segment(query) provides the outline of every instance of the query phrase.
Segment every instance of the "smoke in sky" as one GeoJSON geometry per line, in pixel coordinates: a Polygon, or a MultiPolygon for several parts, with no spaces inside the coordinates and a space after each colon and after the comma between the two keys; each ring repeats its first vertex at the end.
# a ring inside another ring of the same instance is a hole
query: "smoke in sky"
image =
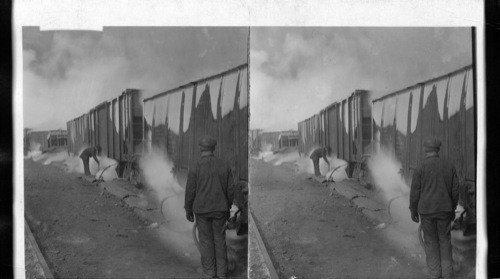
{"type": "Polygon", "coordinates": [[[319,28],[297,27],[291,28],[269,27],[251,27],[250,48],[250,72],[251,80],[250,107],[251,113],[250,128],[274,130],[297,129],[297,123],[315,114],[333,102],[342,100],[358,88],[375,91],[375,99],[383,95],[449,72],[472,63],[471,28],[407,28],[339,27],[319,28]]]}
{"type": "Polygon", "coordinates": [[[143,89],[153,93],[158,93],[177,87],[193,80],[209,76],[247,62],[248,27],[105,27],[102,32],[88,31],[41,31],[36,27],[24,27],[22,31],[23,41],[23,96],[24,126],[37,130],[66,128],[66,122],[86,112],[100,103],[118,96],[127,88],[143,89]]]}

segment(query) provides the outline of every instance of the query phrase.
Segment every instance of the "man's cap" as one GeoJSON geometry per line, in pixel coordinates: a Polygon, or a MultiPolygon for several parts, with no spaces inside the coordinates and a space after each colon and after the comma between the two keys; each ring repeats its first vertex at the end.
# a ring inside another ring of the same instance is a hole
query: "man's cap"
{"type": "Polygon", "coordinates": [[[209,136],[204,136],[199,140],[198,144],[200,147],[208,149],[214,149],[217,143],[217,141],[211,137],[209,136]]]}
{"type": "Polygon", "coordinates": [[[437,139],[428,139],[424,141],[423,145],[425,150],[439,150],[441,146],[441,141],[437,139]]]}

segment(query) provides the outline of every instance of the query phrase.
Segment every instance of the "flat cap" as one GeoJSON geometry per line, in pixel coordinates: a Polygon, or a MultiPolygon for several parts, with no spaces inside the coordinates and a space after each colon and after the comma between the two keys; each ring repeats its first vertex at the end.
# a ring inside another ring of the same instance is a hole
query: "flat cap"
{"type": "Polygon", "coordinates": [[[216,140],[209,136],[204,136],[202,137],[201,137],[198,143],[199,146],[203,148],[207,148],[212,149],[216,146],[217,142],[216,140]]]}
{"type": "Polygon", "coordinates": [[[423,142],[424,149],[429,150],[439,150],[441,146],[441,141],[437,139],[428,139],[423,142]]]}

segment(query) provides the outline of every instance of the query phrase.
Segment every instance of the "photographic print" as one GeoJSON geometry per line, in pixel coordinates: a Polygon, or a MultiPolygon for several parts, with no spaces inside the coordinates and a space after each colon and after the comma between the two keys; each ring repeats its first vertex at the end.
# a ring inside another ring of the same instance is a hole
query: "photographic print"
{"type": "Polygon", "coordinates": [[[249,29],[245,27],[104,27],[102,31],[44,31],[37,27],[23,27],[22,32],[23,48],[24,173],[25,235],[26,278],[183,278],[222,277],[247,278],[248,120],[248,45],[249,29]]]}
{"type": "Polygon", "coordinates": [[[17,278],[239,278],[278,279],[353,278],[482,278],[486,273],[485,154],[484,20],[481,2],[343,1],[209,1],[115,0],[100,2],[66,1],[62,4],[46,0],[16,2],[13,9],[14,89],[14,271],[17,278]]]}
{"type": "Polygon", "coordinates": [[[474,58],[475,28],[385,27],[251,27],[250,51],[251,100],[250,141],[250,199],[251,217],[259,232],[270,260],[250,270],[250,274],[275,274],[280,278],[441,278],[475,278],[476,254],[476,83],[474,58]]]}

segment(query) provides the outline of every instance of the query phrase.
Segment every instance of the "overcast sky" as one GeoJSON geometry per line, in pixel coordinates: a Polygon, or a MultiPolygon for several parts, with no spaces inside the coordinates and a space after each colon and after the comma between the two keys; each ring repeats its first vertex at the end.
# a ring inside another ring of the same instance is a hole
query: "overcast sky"
{"type": "Polygon", "coordinates": [[[147,89],[151,92],[159,93],[186,83],[218,73],[247,62],[248,27],[217,27],[213,28],[193,27],[140,27],[134,28],[126,27],[104,28],[102,32],[86,31],[40,31],[38,27],[23,27],[23,92],[24,126],[35,130],[66,129],[66,122],[81,115],[100,103],[118,96],[127,88],[147,89]]]}
{"type": "Polygon", "coordinates": [[[280,130],[297,129],[297,123],[315,114],[333,102],[341,100],[348,96],[356,89],[374,90],[377,97],[452,71],[472,63],[471,28],[377,28],[363,27],[301,28],[257,27],[250,30],[250,93],[251,129],[280,130]]]}

